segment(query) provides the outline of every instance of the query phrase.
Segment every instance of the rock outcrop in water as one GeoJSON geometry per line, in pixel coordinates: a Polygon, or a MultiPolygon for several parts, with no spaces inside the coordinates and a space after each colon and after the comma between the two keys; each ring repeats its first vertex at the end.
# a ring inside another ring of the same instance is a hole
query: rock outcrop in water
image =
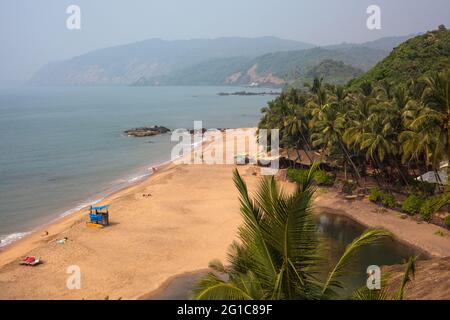
{"type": "Polygon", "coordinates": [[[150,127],[144,127],[134,128],[124,131],[125,134],[129,136],[138,137],[146,137],[153,136],[170,132],[171,130],[165,127],[161,126],[155,126],[157,125],[150,127]]]}
{"type": "Polygon", "coordinates": [[[276,95],[280,95],[280,92],[273,91],[263,92],[255,92],[243,91],[240,91],[236,92],[230,92],[232,93],[222,92],[218,93],[219,96],[257,96],[276,95]]]}

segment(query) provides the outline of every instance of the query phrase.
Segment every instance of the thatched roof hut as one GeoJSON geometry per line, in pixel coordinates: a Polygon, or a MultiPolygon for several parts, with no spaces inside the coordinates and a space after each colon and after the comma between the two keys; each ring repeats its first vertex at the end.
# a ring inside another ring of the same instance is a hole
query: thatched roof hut
{"type": "Polygon", "coordinates": [[[318,151],[297,150],[293,148],[287,148],[283,149],[280,149],[280,156],[286,160],[295,164],[300,165],[307,166],[311,166],[315,162],[324,163],[328,162],[326,156],[322,156],[318,151]]]}

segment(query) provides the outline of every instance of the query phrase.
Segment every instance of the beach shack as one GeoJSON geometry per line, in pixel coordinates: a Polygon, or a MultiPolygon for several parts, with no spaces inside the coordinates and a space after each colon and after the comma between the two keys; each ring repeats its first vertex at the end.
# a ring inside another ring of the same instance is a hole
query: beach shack
{"type": "Polygon", "coordinates": [[[109,224],[109,211],[108,209],[109,205],[104,205],[102,206],[95,206],[97,207],[90,206],[89,211],[89,219],[90,219],[88,223],[89,226],[99,227],[108,226],[109,224]]]}
{"type": "Polygon", "coordinates": [[[318,151],[314,150],[308,150],[310,151],[305,150],[290,148],[285,148],[280,150],[280,155],[286,162],[290,162],[290,166],[309,167],[315,162],[323,164],[327,163],[327,155],[321,155],[318,151]]]}

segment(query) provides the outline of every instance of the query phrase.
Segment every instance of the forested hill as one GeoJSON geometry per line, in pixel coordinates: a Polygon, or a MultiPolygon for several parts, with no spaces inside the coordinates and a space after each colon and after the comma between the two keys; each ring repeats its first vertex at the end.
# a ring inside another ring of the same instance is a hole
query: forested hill
{"type": "Polygon", "coordinates": [[[384,80],[391,83],[405,83],[412,79],[442,71],[450,67],[450,30],[446,29],[445,26],[440,26],[437,30],[431,31],[408,40],[393,50],[388,56],[366,73],[350,82],[350,85],[356,86],[365,81],[375,82],[380,80],[384,80]]]}
{"type": "Polygon", "coordinates": [[[325,60],[340,61],[355,68],[367,70],[388,55],[393,46],[404,40],[404,37],[391,37],[360,44],[343,44],[321,47],[298,41],[286,40],[273,37],[249,38],[232,38],[179,40],[169,41],[154,39],[93,51],[67,60],[49,63],[41,68],[29,82],[34,85],[70,86],[75,85],[89,86],[96,85],[202,85],[224,84],[239,85],[246,85],[254,83],[260,85],[283,86],[325,60]]]}
{"type": "Polygon", "coordinates": [[[306,75],[307,72],[311,72],[311,68],[319,65],[325,60],[329,60],[340,61],[355,69],[367,70],[385,57],[388,53],[382,50],[356,46],[358,47],[333,49],[333,50],[318,47],[310,49],[270,53],[253,58],[249,57],[235,57],[229,58],[213,59],[190,66],[173,72],[167,76],[162,78],[161,83],[165,84],[182,85],[230,84],[235,85],[246,85],[254,83],[265,86],[282,86],[306,75]]]}
{"type": "Polygon", "coordinates": [[[329,60],[325,60],[318,64],[314,66],[309,69],[303,74],[298,76],[294,81],[289,84],[291,87],[298,88],[303,88],[306,83],[312,84],[315,78],[323,79],[324,82],[331,84],[340,85],[344,85],[352,79],[364,73],[363,69],[356,68],[349,65],[345,64],[341,61],[329,60]]]}

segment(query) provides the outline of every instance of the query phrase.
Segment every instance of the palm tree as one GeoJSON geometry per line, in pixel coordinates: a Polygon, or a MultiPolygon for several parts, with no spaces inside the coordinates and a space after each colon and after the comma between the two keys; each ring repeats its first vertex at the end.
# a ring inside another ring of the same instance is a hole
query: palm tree
{"type": "MultiPolygon", "coordinates": [[[[408,172],[401,166],[401,162],[399,148],[401,148],[398,142],[398,133],[404,131],[403,122],[403,112],[410,105],[411,100],[405,87],[399,86],[393,91],[391,100],[384,100],[373,107],[372,110],[373,115],[368,118],[374,122],[381,120],[380,123],[373,124],[381,129],[379,133],[381,133],[385,141],[384,145],[380,136],[380,141],[384,147],[389,164],[391,169],[391,173],[393,173],[393,168],[396,168],[401,178],[406,185],[408,185],[408,172]]],[[[384,161],[381,158],[381,163],[384,161]]]]}
{"type": "Polygon", "coordinates": [[[434,146],[433,155],[433,165],[435,169],[439,167],[441,161],[450,159],[450,69],[445,72],[428,77],[427,76],[424,80],[426,87],[422,95],[422,102],[425,107],[418,118],[412,123],[412,127],[419,125],[424,121],[434,121],[437,133],[436,145],[434,146]]]}
{"type": "MultiPolygon", "coordinates": [[[[403,143],[402,148],[403,156],[402,161],[414,159],[418,162],[419,157],[422,157],[426,165],[431,165],[436,173],[439,170],[441,161],[447,161],[450,157],[450,69],[445,72],[424,78],[422,82],[425,86],[421,97],[421,101],[410,103],[404,108],[403,117],[403,121],[406,128],[400,135],[400,139],[403,143]]],[[[450,174],[449,170],[446,174],[450,174]]],[[[437,178],[440,175],[436,174],[437,178]]]]}
{"type": "Polygon", "coordinates": [[[386,80],[381,80],[383,81],[379,81],[377,89],[384,97],[385,100],[392,100],[393,96],[393,84],[386,80]]]}
{"type": "Polygon", "coordinates": [[[369,130],[362,135],[361,149],[366,151],[366,159],[373,161],[378,169],[383,170],[384,168],[383,163],[386,157],[397,154],[397,144],[395,136],[395,132],[387,119],[381,115],[374,112],[369,118],[369,130]]]}
{"type": "Polygon", "coordinates": [[[344,156],[347,161],[352,167],[357,178],[358,184],[361,177],[357,168],[348,150],[343,141],[343,135],[346,120],[344,116],[329,104],[321,107],[321,111],[316,113],[316,120],[309,125],[314,127],[315,132],[311,136],[312,143],[314,147],[321,146],[326,151],[331,151],[336,145],[344,155],[344,156]]]}
{"type": "MultiPolygon", "coordinates": [[[[309,135],[308,124],[309,120],[305,108],[302,108],[294,104],[290,103],[288,105],[289,114],[284,119],[283,135],[282,140],[292,141],[296,149],[299,158],[300,158],[299,149],[303,148],[302,149],[307,151],[312,149],[309,143],[309,135]]],[[[307,152],[305,153],[312,164],[312,160],[307,152]]]]}
{"type": "Polygon", "coordinates": [[[229,253],[229,267],[218,261],[211,262],[210,267],[216,271],[200,279],[193,292],[196,299],[250,300],[279,299],[328,299],[338,297],[338,290],[344,287],[342,280],[345,271],[358,255],[358,251],[364,246],[378,243],[384,239],[392,236],[389,232],[382,230],[369,230],[351,243],[336,264],[323,280],[323,272],[329,268],[327,262],[322,254],[324,245],[319,239],[312,212],[312,201],[314,190],[312,179],[316,165],[314,165],[292,195],[288,195],[280,189],[273,177],[263,179],[254,198],[250,198],[247,187],[236,169],[234,173],[234,181],[240,195],[241,212],[244,223],[238,230],[239,242],[234,242],[229,253]]]}

